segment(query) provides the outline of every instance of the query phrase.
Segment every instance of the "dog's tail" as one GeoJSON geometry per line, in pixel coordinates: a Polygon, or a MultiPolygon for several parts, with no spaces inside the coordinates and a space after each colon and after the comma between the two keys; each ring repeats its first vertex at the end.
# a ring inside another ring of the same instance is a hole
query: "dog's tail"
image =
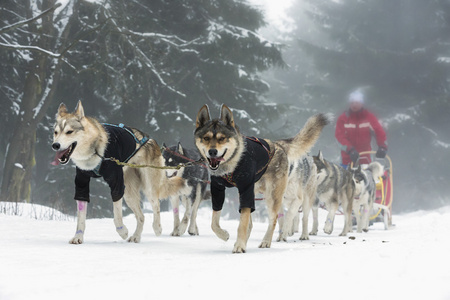
{"type": "Polygon", "coordinates": [[[377,182],[384,172],[384,169],[382,165],[378,162],[371,162],[367,168],[372,174],[374,181],[377,182]]]}
{"type": "Polygon", "coordinates": [[[287,153],[289,160],[296,160],[300,158],[308,152],[314,145],[318,139],[323,129],[326,125],[330,123],[333,118],[332,114],[327,114],[319,113],[309,118],[304,126],[298,134],[292,138],[281,140],[277,142],[284,148],[287,153]]]}
{"type": "Polygon", "coordinates": [[[175,196],[179,195],[186,194],[188,189],[186,180],[181,177],[177,176],[176,176],[169,178],[164,174],[163,175],[163,181],[160,187],[159,194],[159,199],[163,199],[167,198],[171,196],[175,196]]]}

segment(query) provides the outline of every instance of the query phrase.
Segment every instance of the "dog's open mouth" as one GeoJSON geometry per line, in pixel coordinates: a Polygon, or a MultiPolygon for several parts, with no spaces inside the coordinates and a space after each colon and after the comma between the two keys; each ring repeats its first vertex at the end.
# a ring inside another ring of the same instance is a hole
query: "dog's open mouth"
{"type": "Polygon", "coordinates": [[[207,157],[208,163],[211,170],[216,170],[218,169],[221,162],[224,161],[224,155],[226,154],[227,150],[226,148],[223,155],[219,157],[207,157]]]}
{"type": "Polygon", "coordinates": [[[68,163],[73,152],[77,144],[77,142],[74,142],[66,149],[65,150],[57,151],[54,159],[51,164],[56,166],[57,165],[61,164],[64,165],[68,163]]]}

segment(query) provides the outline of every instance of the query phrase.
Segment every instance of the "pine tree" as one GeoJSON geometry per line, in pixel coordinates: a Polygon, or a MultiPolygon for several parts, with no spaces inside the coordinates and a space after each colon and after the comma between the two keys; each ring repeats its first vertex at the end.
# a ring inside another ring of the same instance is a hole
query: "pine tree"
{"type": "MultiPolygon", "coordinates": [[[[179,140],[188,145],[192,145],[192,134],[196,113],[203,104],[208,103],[214,113],[223,102],[235,109],[236,117],[242,128],[252,133],[259,132],[253,124],[262,118],[259,96],[268,90],[268,86],[259,78],[258,73],[274,65],[284,65],[278,44],[271,43],[255,32],[264,24],[261,12],[240,1],[217,0],[213,1],[161,0],[150,1],[138,0],[131,1],[107,0],[97,2],[81,1],[69,1],[71,6],[65,6],[64,11],[59,8],[43,27],[33,22],[28,26],[35,26],[36,31],[11,30],[6,35],[0,32],[9,42],[9,46],[17,44],[31,46],[42,37],[53,37],[66,47],[60,46],[65,52],[58,69],[58,80],[40,112],[36,138],[26,139],[31,146],[27,148],[31,156],[36,152],[37,162],[36,175],[32,189],[40,193],[33,196],[42,201],[60,197],[72,198],[73,189],[71,183],[73,172],[72,168],[52,168],[47,165],[53,154],[50,150],[51,134],[54,114],[61,101],[73,108],[78,100],[82,100],[87,114],[95,116],[101,121],[126,124],[143,130],[160,143],[172,144],[179,140]],[[68,178],[68,183],[56,191],[54,182],[59,182],[62,178],[68,178]],[[68,25],[65,35],[60,36],[61,25],[68,25]],[[34,151],[35,141],[38,148],[34,151]]],[[[9,112],[18,109],[13,118],[0,121],[8,125],[21,124],[23,83],[21,79],[28,62],[25,58],[47,54],[45,60],[51,61],[52,55],[60,52],[52,44],[41,45],[41,49],[22,49],[0,46],[0,56],[9,63],[9,69],[2,69],[0,76],[7,78],[9,74],[17,74],[7,81],[11,91],[2,85],[2,89],[10,94],[5,110],[9,112]],[[21,68],[16,64],[13,59],[20,62],[21,68]]],[[[49,0],[40,0],[31,12],[27,12],[29,2],[25,1],[17,5],[11,1],[10,7],[3,10],[2,28],[31,16],[35,16],[54,3],[49,0]]],[[[7,196],[10,184],[4,175],[2,192],[9,200],[22,201],[23,197],[7,196]]],[[[49,67],[42,70],[38,77],[47,81],[54,75],[54,68],[49,67]]],[[[111,204],[99,195],[105,194],[101,187],[90,189],[102,202],[111,204]]],[[[1,132],[3,138],[11,141],[13,134],[1,132]]],[[[31,180],[33,168],[31,165],[25,172],[31,180]]],[[[29,111],[35,111],[37,103],[30,105],[29,111]]],[[[16,161],[7,159],[6,164],[14,165],[16,161]]]]}

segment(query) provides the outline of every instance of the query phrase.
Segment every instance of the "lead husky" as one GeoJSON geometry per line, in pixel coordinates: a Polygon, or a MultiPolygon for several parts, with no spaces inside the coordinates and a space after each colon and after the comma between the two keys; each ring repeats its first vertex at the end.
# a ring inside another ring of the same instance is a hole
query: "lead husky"
{"type": "Polygon", "coordinates": [[[372,162],[366,169],[361,169],[360,165],[357,170],[354,171],[354,175],[356,186],[355,196],[353,204],[353,208],[354,212],[357,222],[357,232],[361,233],[362,231],[367,232],[369,225],[370,214],[373,208],[373,204],[375,200],[376,192],[376,183],[383,174],[383,167],[380,163],[376,162],[372,162]]]}
{"type": "MultiPolygon", "coordinates": [[[[166,173],[168,177],[178,176],[183,178],[186,180],[188,188],[180,197],[175,196],[170,197],[174,218],[174,228],[171,236],[180,236],[184,234],[189,223],[188,233],[191,235],[199,235],[198,228],[196,222],[197,212],[200,204],[207,194],[206,189],[209,175],[205,165],[201,164],[197,164],[186,168],[184,167],[177,171],[171,170],[167,170],[166,173]],[[181,222],[179,216],[179,197],[181,200],[185,207],[185,213],[181,222]]],[[[164,144],[164,148],[163,155],[166,166],[176,166],[183,163],[196,161],[200,159],[200,155],[197,150],[183,148],[180,142],[177,146],[168,147],[164,144]]]]}
{"type": "MultiPolygon", "coordinates": [[[[67,164],[71,158],[76,166],[76,174],[75,183],[76,187],[75,200],[77,200],[77,228],[75,236],[70,240],[70,244],[82,244],[84,238],[87,204],[89,200],[89,183],[91,177],[103,177],[110,187],[114,208],[114,224],[119,235],[125,240],[128,236],[128,230],[122,220],[122,202],[123,198],[136,216],[137,224],[135,232],[127,241],[132,242],[139,242],[143,228],[144,218],[140,205],[140,191],[144,193],[153,206],[153,211],[159,213],[159,200],[180,193],[186,188],[184,179],[179,177],[167,178],[164,171],[151,168],[123,168],[114,162],[106,159],[112,156],[122,161],[128,159],[130,163],[163,166],[163,160],[160,149],[156,141],[146,138],[145,134],[136,129],[116,126],[107,124],[100,124],[96,119],[85,116],[81,101],[79,101],[74,113],[69,113],[65,105],[61,104],[56,115],[52,148],[57,151],[55,159],[51,164],[67,164]]],[[[158,236],[161,232],[159,214],[154,214],[153,227],[158,236]]]]}
{"type": "Polygon", "coordinates": [[[275,142],[267,140],[243,136],[236,125],[231,111],[226,105],[222,106],[219,119],[211,119],[208,107],[204,105],[198,113],[196,121],[196,128],[194,133],[195,143],[200,153],[208,164],[211,174],[211,188],[213,212],[212,221],[212,229],[218,237],[226,241],[230,238],[228,232],[222,229],[219,223],[220,215],[225,198],[225,187],[237,187],[239,191],[240,203],[240,222],[238,228],[238,237],[233,249],[233,253],[245,253],[248,239],[252,228],[251,213],[255,209],[254,201],[255,193],[264,193],[269,217],[269,226],[259,248],[270,248],[277,219],[277,215],[282,203],[288,181],[289,162],[298,159],[308,151],[315,143],[325,125],[329,123],[329,118],[323,114],[318,114],[310,118],[303,129],[295,137],[275,142]]]}
{"type": "Polygon", "coordinates": [[[324,159],[321,151],[320,150],[318,156],[312,156],[317,167],[317,175],[318,181],[317,194],[317,198],[313,206],[313,227],[310,235],[317,235],[318,229],[318,211],[319,201],[324,202],[326,205],[328,212],[327,219],[324,228],[324,232],[328,234],[332,234],[335,214],[340,204],[342,205],[344,212],[345,222],[343,230],[339,236],[343,236],[352,231],[352,213],[353,201],[355,193],[355,181],[351,172],[339,166],[324,159]]]}

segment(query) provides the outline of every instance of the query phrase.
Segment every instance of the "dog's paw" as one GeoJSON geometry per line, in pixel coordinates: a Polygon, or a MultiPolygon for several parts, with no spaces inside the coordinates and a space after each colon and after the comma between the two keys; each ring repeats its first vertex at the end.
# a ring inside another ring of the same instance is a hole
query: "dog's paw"
{"type": "Polygon", "coordinates": [[[343,230],[343,232],[338,235],[341,236],[346,236],[347,234],[347,232],[344,232],[343,230]]]}
{"type": "Polygon", "coordinates": [[[303,233],[299,239],[299,240],[303,240],[301,241],[305,240],[309,240],[309,235],[305,235],[307,234],[303,235],[303,233]]]}
{"type": "Polygon", "coordinates": [[[286,242],[287,242],[287,235],[283,233],[280,233],[277,239],[277,242],[283,242],[281,241],[286,242]]]}
{"type": "Polygon", "coordinates": [[[183,222],[181,222],[181,224],[179,226],[178,230],[179,236],[183,235],[186,231],[187,227],[187,223],[183,222]]]}
{"type": "Polygon", "coordinates": [[[182,235],[178,229],[174,229],[171,234],[171,236],[181,236],[182,235]]]}
{"type": "Polygon", "coordinates": [[[270,248],[271,246],[271,241],[267,241],[263,240],[259,246],[259,248],[270,248]]]}
{"type": "Polygon", "coordinates": [[[196,228],[189,228],[188,233],[192,236],[194,236],[199,235],[199,231],[197,226],[194,227],[196,228]]]}
{"type": "Polygon", "coordinates": [[[327,222],[324,227],[324,232],[327,234],[331,234],[333,231],[333,224],[329,222],[327,222]]]}
{"type": "Polygon", "coordinates": [[[134,235],[130,237],[127,241],[131,243],[133,242],[135,243],[139,243],[141,239],[141,236],[135,235],[134,235]]]}
{"type": "Polygon", "coordinates": [[[126,226],[124,225],[123,225],[119,227],[116,227],[116,230],[120,237],[124,240],[126,240],[128,236],[128,230],[126,226]]]}
{"type": "Polygon", "coordinates": [[[314,236],[316,236],[318,232],[317,230],[314,230],[310,232],[309,235],[314,236]]]}
{"type": "Polygon", "coordinates": [[[216,230],[215,232],[216,236],[223,240],[224,241],[228,241],[229,237],[229,233],[225,230],[221,229],[220,230],[216,230]]]}
{"type": "Polygon", "coordinates": [[[240,243],[236,242],[234,247],[232,253],[245,253],[246,251],[246,247],[240,243]]]}
{"type": "Polygon", "coordinates": [[[68,242],[71,244],[82,244],[83,242],[83,235],[77,234],[68,242]]]}
{"type": "Polygon", "coordinates": [[[153,229],[156,236],[160,236],[162,233],[162,228],[160,224],[153,224],[153,229]]]}

